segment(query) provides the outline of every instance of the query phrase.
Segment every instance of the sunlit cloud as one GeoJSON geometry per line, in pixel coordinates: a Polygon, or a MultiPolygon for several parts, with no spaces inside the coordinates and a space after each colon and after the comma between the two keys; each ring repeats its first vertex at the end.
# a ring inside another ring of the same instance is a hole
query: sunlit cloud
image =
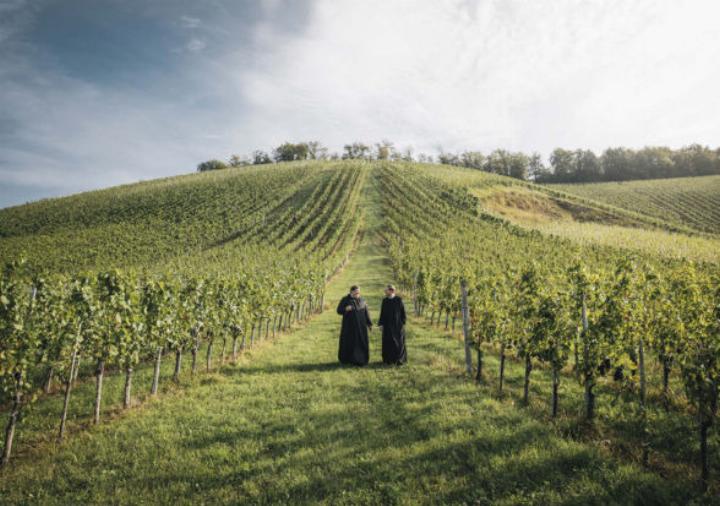
{"type": "Polygon", "coordinates": [[[277,131],[271,125],[281,123],[286,131],[319,134],[336,146],[349,137],[369,139],[390,138],[426,149],[442,146],[448,149],[505,147],[546,152],[556,146],[603,148],[610,144],[639,145],[661,143],[716,142],[720,135],[720,125],[712,119],[720,112],[720,100],[711,89],[720,76],[720,68],[709,64],[720,57],[720,46],[713,21],[720,10],[711,3],[641,2],[554,2],[550,8],[545,2],[472,2],[449,0],[426,3],[406,1],[339,2],[335,0],[318,0],[303,36],[287,39],[266,25],[257,31],[256,37],[264,58],[248,72],[242,72],[237,80],[257,115],[251,123],[262,122],[264,132],[277,131]]]}

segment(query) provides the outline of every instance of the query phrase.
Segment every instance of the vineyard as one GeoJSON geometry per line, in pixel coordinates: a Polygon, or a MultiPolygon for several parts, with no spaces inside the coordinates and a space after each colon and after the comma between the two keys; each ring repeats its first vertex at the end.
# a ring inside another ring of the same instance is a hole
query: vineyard
{"type": "MultiPolygon", "coordinates": [[[[631,250],[609,242],[580,241],[513,223],[487,205],[501,192],[532,193],[526,184],[455,168],[399,163],[346,162],[286,163],[266,168],[233,169],[144,183],[0,210],[0,256],[4,265],[0,285],[0,379],[4,393],[0,413],[7,419],[0,490],[12,502],[60,503],[79,498],[95,504],[112,492],[125,504],[185,496],[187,501],[236,502],[326,501],[330,502],[563,503],[569,498],[589,503],[683,503],[706,500],[718,492],[716,415],[720,372],[720,272],[712,254],[695,263],[657,247],[631,250]],[[338,319],[327,310],[352,282],[373,289],[371,309],[377,308],[380,285],[395,281],[414,315],[409,324],[410,366],[399,369],[345,369],[334,366],[338,319]],[[187,447],[187,440],[197,436],[208,444],[187,447]],[[403,464],[389,475],[385,461],[403,464]],[[357,426],[362,437],[348,433],[346,425],[357,426]],[[402,397],[389,391],[390,385],[401,385],[402,397]],[[225,477],[214,482],[207,473],[225,477]]],[[[573,213],[605,227],[668,235],[695,223],[680,220],[667,228],[639,208],[622,211],[620,201],[606,206],[542,191],[535,202],[549,214],[573,213]]]]}
{"type": "MultiPolygon", "coordinates": [[[[644,255],[658,255],[677,260],[687,259],[700,262],[716,262],[720,260],[720,240],[716,235],[703,233],[689,224],[665,220],[632,208],[626,209],[610,203],[590,199],[565,190],[565,186],[540,186],[474,170],[443,166],[429,165],[424,168],[426,173],[452,186],[463,186],[478,199],[480,207],[487,213],[513,223],[525,229],[538,231],[544,234],[561,237],[582,245],[600,245],[633,250],[644,255]]],[[[693,186],[692,180],[697,178],[688,178],[688,185],[693,186]]]]}
{"type": "Polygon", "coordinates": [[[641,213],[676,224],[683,224],[705,232],[716,234],[720,232],[720,177],[716,176],[614,183],[552,185],[552,188],[557,188],[572,194],[613,205],[625,209],[641,213]]]}
{"type": "Polygon", "coordinates": [[[174,356],[173,380],[179,380],[184,353],[191,353],[193,375],[198,369],[198,351],[204,345],[210,370],[215,339],[222,340],[222,363],[228,350],[232,359],[259,336],[274,334],[322,307],[324,285],[329,276],[346,259],[358,230],[347,216],[357,211],[358,189],[364,173],[356,166],[308,172],[297,170],[299,184],[288,184],[295,170],[259,173],[242,178],[244,192],[220,191],[224,181],[203,181],[200,195],[192,195],[197,188],[187,185],[161,202],[152,199],[153,193],[128,192],[125,199],[113,199],[111,209],[96,210],[97,200],[88,203],[89,210],[72,202],[55,201],[28,206],[28,223],[19,221],[9,209],[4,235],[5,255],[12,256],[19,243],[32,248],[37,254],[6,263],[0,281],[2,336],[0,379],[10,407],[2,464],[10,461],[16,424],[27,404],[33,401],[40,377],[45,392],[50,392],[54,380],[64,385],[64,403],[59,419],[58,438],[64,438],[72,388],[79,373],[81,359],[93,364],[96,389],[92,422],[100,423],[105,369],[112,365],[125,373],[123,408],[131,405],[133,371],[140,361],[151,357],[155,364],[151,392],[157,394],[163,355],[170,351],[174,356]],[[76,271],[87,261],[91,265],[99,259],[110,264],[132,266],[127,270],[76,271]],[[210,202],[201,221],[188,206],[194,202],[210,202]],[[96,241],[107,250],[86,256],[85,244],[96,241]],[[185,256],[168,257],[172,251],[186,251],[185,256]],[[170,257],[163,263],[152,263],[153,258],[170,257]],[[59,251],[57,257],[46,251],[59,251]]]}
{"type": "MultiPolygon", "coordinates": [[[[647,465],[651,448],[657,447],[668,434],[654,432],[649,420],[667,415],[677,401],[670,392],[670,375],[675,369],[687,396],[680,402],[692,405],[697,416],[703,484],[708,485],[707,437],[716,415],[720,364],[720,280],[715,264],[703,265],[632,255],[625,251],[595,246],[579,247],[567,241],[552,239],[499,221],[493,216],[480,214],[477,200],[462,188],[444,185],[414,172],[386,169],[382,176],[383,202],[403,202],[402,206],[387,205],[384,212],[388,225],[388,242],[396,278],[414,298],[416,314],[428,313],[431,323],[458,317],[462,305],[460,285],[466,292],[466,347],[473,347],[477,356],[475,374],[478,382],[490,380],[482,368],[485,351],[498,350],[500,366],[496,382],[499,393],[503,390],[504,363],[510,355],[524,364],[522,404],[529,404],[531,378],[535,363],[542,363],[552,376],[551,417],[557,417],[562,370],[568,368],[583,387],[584,419],[591,423],[596,417],[596,388],[606,375],[618,383],[617,390],[628,398],[627,414],[633,412],[642,462],[647,465]],[[655,406],[648,405],[649,357],[657,360],[662,376],[655,406]]],[[[473,372],[472,361],[467,357],[468,374],[473,372]]]]}

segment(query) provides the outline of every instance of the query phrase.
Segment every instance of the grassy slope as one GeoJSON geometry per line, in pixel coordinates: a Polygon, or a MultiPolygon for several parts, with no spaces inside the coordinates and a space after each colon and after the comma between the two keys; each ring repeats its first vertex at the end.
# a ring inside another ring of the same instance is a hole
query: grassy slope
{"type": "MultiPolygon", "coordinates": [[[[295,195],[294,199],[307,197],[309,190],[315,187],[322,167],[330,168],[338,162],[299,163],[267,167],[257,167],[182,176],[107,189],[0,210],[0,261],[24,254],[34,263],[39,262],[53,270],[94,268],[112,265],[135,266],[185,257],[233,238],[265,214],[253,214],[265,193],[295,195]],[[259,182],[270,185],[258,191],[251,190],[259,182]]],[[[469,187],[481,200],[486,210],[523,226],[584,242],[631,248],[672,257],[683,257],[714,262],[720,260],[720,240],[715,236],[703,236],[674,218],[674,213],[690,216],[695,220],[720,218],[719,188],[720,176],[651,182],[624,183],[611,192],[612,184],[570,186],[570,190],[580,193],[600,188],[600,194],[624,195],[623,201],[606,203],[571,194],[553,187],[543,187],[475,170],[439,165],[418,165],[423,170],[450,183],[469,187]],[[629,195],[635,200],[634,193],[625,189],[647,184],[651,194],[663,200],[665,212],[654,212],[649,206],[650,196],[636,199],[642,209],[621,209],[629,195]],[[676,196],[684,203],[679,207],[667,199],[676,196]],[[700,190],[697,185],[708,181],[706,190],[700,190]]]]}
{"type": "Polygon", "coordinates": [[[621,208],[646,214],[668,222],[692,227],[705,232],[720,233],[720,176],[706,176],[704,177],[694,177],[612,183],[577,184],[555,185],[551,186],[572,194],[613,205],[621,208]]]}
{"type": "Polygon", "coordinates": [[[0,210],[0,262],[23,255],[32,263],[57,271],[105,268],[109,266],[144,266],[203,251],[230,240],[253,225],[269,195],[281,201],[295,193],[302,197],[323,178],[323,166],[308,168],[309,164],[283,164],[186,175],[122,186],[55,199],[49,199],[0,210]]]}
{"type": "MultiPolygon", "coordinates": [[[[350,265],[333,280],[327,293],[330,309],[296,332],[246,352],[239,366],[227,366],[219,373],[200,376],[188,389],[178,390],[102,426],[75,435],[60,449],[46,443],[22,457],[0,478],[0,496],[7,505],[31,502],[62,504],[82,502],[132,504],[157,502],[190,504],[251,502],[258,503],[315,502],[357,504],[427,503],[534,504],[682,503],[690,484],[684,479],[668,481],[612,457],[601,445],[561,437],[568,427],[551,425],[532,405],[527,414],[515,405],[521,368],[511,367],[508,380],[510,394],[503,398],[492,395],[490,386],[480,388],[462,377],[461,344],[413,318],[409,326],[410,365],[400,368],[379,365],[379,332],[371,335],[371,365],[365,368],[341,367],[335,362],[339,319],[332,307],[350,283],[360,283],[372,308],[378,308],[381,286],[392,277],[375,232],[378,223],[373,189],[368,187],[367,213],[369,229],[350,265]]],[[[547,397],[547,384],[538,380],[533,393],[547,397]]],[[[491,358],[487,367],[497,366],[491,358]]]]}
{"type": "MultiPolygon", "coordinates": [[[[46,234],[64,230],[118,224],[139,224],[156,220],[180,223],[190,220],[216,218],[219,212],[231,206],[242,206],[244,202],[235,200],[255,179],[265,174],[282,172],[288,169],[288,165],[262,165],[219,171],[187,174],[80,193],[65,197],[46,199],[22,205],[0,209],[0,238],[36,234],[46,234]]],[[[306,164],[297,164],[290,169],[299,174],[306,164]]]]}
{"type": "Polygon", "coordinates": [[[622,208],[585,198],[546,186],[542,186],[508,177],[488,173],[473,169],[434,164],[417,165],[428,173],[449,183],[468,187],[481,198],[491,196],[499,191],[530,193],[539,199],[546,200],[561,208],[569,211],[574,216],[582,221],[601,221],[631,227],[640,227],[667,230],[675,232],[690,233],[695,232],[691,228],[673,225],[641,213],[626,210],[622,208]]]}
{"type": "MultiPolygon", "coordinates": [[[[527,228],[535,229],[544,233],[568,238],[580,242],[632,249],[668,257],[714,262],[720,261],[720,240],[715,236],[701,234],[699,230],[690,228],[691,223],[669,219],[665,215],[643,214],[642,207],[622,209],[619,202],[610,201],[603,203],[601,198],[590,200],[599,196],[580,192],[576,195],[569,193],[578,186],[543,187],[473,170],[446,166],[428,165],[423,170],[450,183],[468,187],[480,200],[485,210],[527,228]]],[[[711,198],[718,200],[720,193],[709,192],[703,206],[712,207],[711,198]]],[[[697,216],[701,211],[690,206],[688,213],[697,216]]],[[[657,191],[657,198],[669,198],[662,191],[657,191]]],[[[720,202],[712,212],[719,213],[720,202]]],[[[705,178],[685,178],[690,179],[709,179],[705,178]]]]}

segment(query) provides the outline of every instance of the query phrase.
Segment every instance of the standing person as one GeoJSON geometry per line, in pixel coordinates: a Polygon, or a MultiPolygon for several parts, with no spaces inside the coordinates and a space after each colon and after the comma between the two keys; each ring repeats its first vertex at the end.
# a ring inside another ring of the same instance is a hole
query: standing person
{"type": "Polygon", "coordinates": [[[394,285],[388,285],[385,290],[385,297],[382,302],[380,317],[377,325],[382,327],[382,358],[384,363],[401,365],[407,361],[407,356],[405,344],[405,339],[404,326],[406,322],[406,315],[404,305],[402,299],[396,293],[394,285]]]}
{"type": "Polygon", "coordinates": [[[342,298],[337,308],[337,313],[343,316],[340,336],[338,357],[339,361],[344,364],[367,365],[369,358],[369,350],[368,329],[372,329],[372,323],[366,302],[360,295],[359,287],[354,285],[350,289],[350,293],[342,298]]]}

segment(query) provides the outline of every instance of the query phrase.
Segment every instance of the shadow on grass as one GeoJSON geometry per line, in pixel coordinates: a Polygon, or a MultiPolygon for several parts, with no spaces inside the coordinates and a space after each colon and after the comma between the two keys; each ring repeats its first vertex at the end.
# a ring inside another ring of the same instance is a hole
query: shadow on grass
{"type": "Polygon", "coordinates": [[[272,364],[260,366],[256,365],[251,365],[247,367],[239,367],[225,371],[224,373],[236,374],[245,376],[254,375],[289,373],[299,373],[330,372],[338,370],[361,370],[390,369],[395,367],[381,362],[371,362],[367,365],[345,364],[338,362],[326,362],[324,363],[302,363],[280,364],[272,364]]]}
{"type": "MultiPolygon", "coordinates": [[[[438,417],[439,405],[473,403],[477,396],[458,385],[429,377],[418,386],[425,392],[406,395],[388,385],[346,387],[342,394],[351,401],[364,398],[383,399],[372,410],[324,409],[319,412],[298,407],[290,418],[263,419],[260,412],[251,413],[252,422],[223,432],[216,431],[187,439],[182,443],[203,461],[212,462],[212,455],[230,452],[249,465],[213,474],[201,473],[192,475],[196,485],[185,499],[222,501],[229,493],[237,500],[263,503],[298,502],[324,500],[363,504],[394,504],[402,501],[443,504],[487,503],[646,504],[680,504],[686,499],[676,486],[663,484],[661,478],[607,461],[593,448],[557,439],[549,428],[511,409],[498,412],[488,411],[479,419],[480,409],[446,423],[438,417]],[[251,450],[242,445],[249,441],[258,443],[251,450]],[[322,432],[305,430],[307,426],[324,428],[322,432]]],[[[187,485],[187,475],[182,473],[162,473],[151,478],[132,482],[133,487],[152,490],[161,485],[178,491],[187,485]]]]}

